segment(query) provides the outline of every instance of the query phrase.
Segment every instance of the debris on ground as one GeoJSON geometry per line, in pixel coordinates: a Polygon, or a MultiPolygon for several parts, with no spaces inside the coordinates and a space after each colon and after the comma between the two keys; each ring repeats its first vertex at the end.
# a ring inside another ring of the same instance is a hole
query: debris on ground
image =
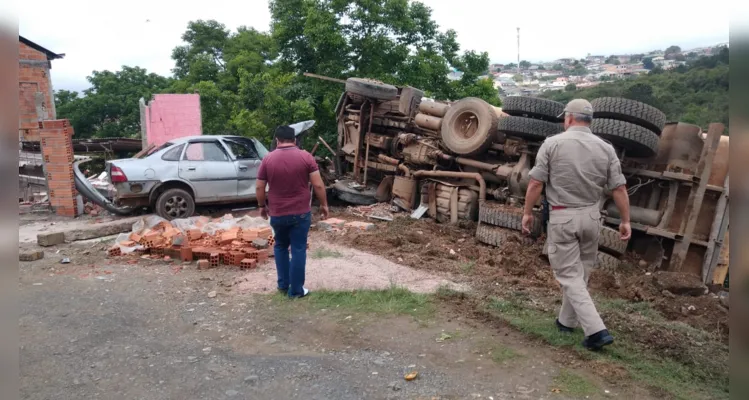
{"type": "Polygon", "coordinates": [[[418,374],[418,372],[417,371],[413,371],[408,373],[404,376],[404,379],[407,381],[412,381],[417,378],[418,374]]]}
{"type": "Polygon", "coordinates": [[[681,295],[701,296],[708,293],[708,289],[704,283],[700,281],[699,277],[693,274],[681,272],[667,271],[659,271],[654,274],[654,282],[657,287],[663,290],[666,290],[674,294],[681,295]]]}
{"type": "Polygon", "coordinates": [[[347,206],[347,212],[356,216],[388,221],[392,221],[394,217],[393,212],[398,212],[399,208],[388,203],[378,203],[373,205],[351,206],[347,206]]]}
{"type": "Polygon", "coordinates": [[[136,222],[129,234],[119,234],[114,245],[107,250],[110,257],[134,254],[144,258],[167,260],[178,259],[184,262],[198,260],[198,269],[214,268],[221,264],[235,266],[242,268],[253,268],[267,261],[272,254],[267,248],[273,244],[272,229],[265,219],[246,216],[235,218],[230,213],[218,218],[212,218],[201,216],[169,221],[156,216],[143,217],[136,222]]]}
{"type": "Polygon", "coordinates": [[[41,250],[31,250],[25,251],[21,250],[20,252],[19,250],[19,261],[35,261],[43,258],[45,253],[41,250]]]}

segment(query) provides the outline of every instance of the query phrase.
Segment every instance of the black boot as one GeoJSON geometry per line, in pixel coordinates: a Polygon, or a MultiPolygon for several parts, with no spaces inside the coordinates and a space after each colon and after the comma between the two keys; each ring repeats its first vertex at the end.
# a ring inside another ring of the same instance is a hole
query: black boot
{"type": "Polygon", "coordinates": [[[574,332],[574,328],[568,327],[560,323],[558,319],[557,320],[556,318],[555,323],[559,331],[565,333],[570,333],[574,332]]]}
{"type": "Polygon", "coordinates": [[[614,340],[613,336],[609,333],[607,329],[598,332],[585,338],[585,339],[582,343],[583,346],[588,349],[593,351],[597,351],[601,349],[605,346],[612,344],[614,340]]]}

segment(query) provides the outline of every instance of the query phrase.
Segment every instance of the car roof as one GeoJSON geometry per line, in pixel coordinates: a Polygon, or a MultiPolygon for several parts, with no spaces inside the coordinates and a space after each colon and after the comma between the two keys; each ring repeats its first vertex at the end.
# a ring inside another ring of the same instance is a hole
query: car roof
{"type": "Polygon", "coordinates": [[[177,138],[169,141],[174,144],[181,144],[190,141],[197,140],[201,139],[207,141],[213,140],[218,138],[227,139],[231,138],[234,139],[238,138],[247,139],[253,139],[251,138],[235,135],[192,135],[194,136],[189,136],[177,138]]]}

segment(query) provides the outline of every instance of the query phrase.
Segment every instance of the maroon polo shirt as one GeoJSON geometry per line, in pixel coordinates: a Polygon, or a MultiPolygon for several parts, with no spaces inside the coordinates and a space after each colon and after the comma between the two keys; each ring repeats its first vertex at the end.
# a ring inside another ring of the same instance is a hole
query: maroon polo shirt
{"type": "Polygon", "coordinates": [[[310,211],[310,173],[318,171],[318,166],[313,156],[309,153],[294,146],[278,147],[263,158],[258,174],[258,179],[266,181],[269,187],[268,192],[268,201],[269,215],[274,217],[304,214],[310,211]]]}

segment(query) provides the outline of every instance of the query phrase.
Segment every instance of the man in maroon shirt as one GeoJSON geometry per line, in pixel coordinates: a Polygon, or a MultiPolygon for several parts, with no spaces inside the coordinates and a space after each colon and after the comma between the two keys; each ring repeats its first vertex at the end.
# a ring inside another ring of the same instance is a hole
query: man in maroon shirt
{"type": "Polygon", "coordinates": [[[261,216],[266,220],[270,214],[270,224],[274,231],[275,242],[274,251],[278,280],[278,289],[287,293],[290,298],[305,297],[310,291],[304,287],[307,239],[311,223],[311,194],[309,188],[310,181],[320,204],[320,209],[323,219],[327,219],[329,213],[324,185],[316,162],[311,154],[296,147],[294,130],[287,126],[281,126],[276,129],[277,148],[263,158],[258,174],[256,193],[258,205],[261,209],[261,216]],[[266,206],[266,184],[269,184],[268,201],[266,206]]]}

